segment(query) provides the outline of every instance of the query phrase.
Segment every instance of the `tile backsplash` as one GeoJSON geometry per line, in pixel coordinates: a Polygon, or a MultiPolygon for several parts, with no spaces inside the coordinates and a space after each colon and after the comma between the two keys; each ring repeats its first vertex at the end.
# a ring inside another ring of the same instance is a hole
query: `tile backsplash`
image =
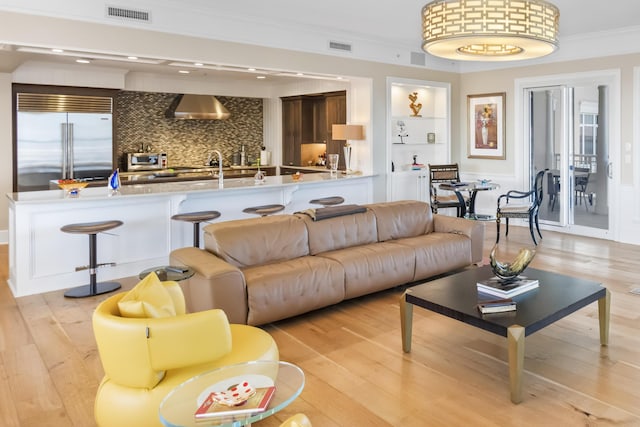
{"type": "Polygon", "coordinates": [[[252,161],[258,157],[263,140],[263,100],[259,98],[249,98],[217,96],[218,100],[228,109],[232,116],[226,120],[183,120],[167,117],[167,112],[179,94],[123,91],[116,96],[115,103],[117,154],[120,167],[125,170],[127,152],[138,152],[143,148],[149,151],[167,153],[169,166],[202,166],[214,149],[220,150],[227,164],[232,164],[232,153],[239,152],[244,144],[248,161],[252,161]]]}

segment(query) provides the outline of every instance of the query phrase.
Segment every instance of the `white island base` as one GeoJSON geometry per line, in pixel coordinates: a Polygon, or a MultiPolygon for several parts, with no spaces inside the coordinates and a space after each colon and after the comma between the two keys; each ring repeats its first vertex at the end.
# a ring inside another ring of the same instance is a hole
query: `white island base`
{"type": "Polygon", "coordinates": [[[282,213],[288,214],[310,208],[309,200],[320,197],[343,196],[347,204],[372,203],[373,176],[332,175],[323,173],[305,175],[302,181],[294,181],[291,175],[267,177],[266,182],[259,184],[248,178],[224,180],[224,188],[219,188],[218,180],[132,185],[123,186],[118,194],[110,195],[108,188],[84,188],[77,197],[69,197],[61,190],[56,190],[7,194],[9,201],[9,285],[15,297],[19,297],[78,286],[89,283],[89,270],[76,271],[77,267],[89,265],[89,236],[64,233],[59,229],[66,224],[113,220],[123,220],[122,226],[97,236],[97,263],[115,262],[116,266],[97,269],[98,282],[137,275],[144,269],[167,264],[171,250],[193,245],[193,227],[191,223],[170,220],[173,214],[210,210],[222,212],[217,222],[256,216],[241,212],[246,207],[270,204],[282,204],[287,207],[282,213]]]}

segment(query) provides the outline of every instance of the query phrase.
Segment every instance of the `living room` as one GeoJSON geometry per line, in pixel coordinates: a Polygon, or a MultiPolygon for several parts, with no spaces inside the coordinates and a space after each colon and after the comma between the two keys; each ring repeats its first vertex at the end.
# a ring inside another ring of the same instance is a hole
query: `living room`
{"type": "MultiPolygon", "coordinates": [[[[534,425],[604,423],[611,420],[623,425],[638,425],[640,416],[632,403],[637,401],[637,315],[634,310],[638,297],[631,294],[637,272],[634,266],[640,235],[637,218],[640,214],[637,142],[634,116],[638,98],[640,55],[634,50],[614,52],[613,47],[625,44],[627,33],[596,58],[570,38],[562,43],[554,61],[539,60],[494,68],[461,70],[458,65],[435,60],[427,66],[408,65],[409,52],[402,51],[402,63],[314,53],[204,38],[197,34],[174,34],[163,28],[115,26],[102,22],[81,21],[20,11],[17,5],[1,13],[0,41],[36,46],[61,46],[89,52],[134,53],[145,56],[264,67],[274,69],[352,76],[354,97],[350,121],[366,124],[367,140],[355,157],[375,175],[374,202],[388,198],[390,163],[388,154],[387,77],[451,84],[451,160],[459,163],[465,180],[488,179],[500,184],[502,189],[525,188],[528,176],[520,89],[578,79],[612,82],[610,122],[612,167],[609,205],[611,226],[600,241],[570,224],[542,224],[544,238],[532,266],[600,281],[613,292],[611,347],[600,349],[597,338],[596,308],[591,307],[533,337],[535,344],[528,347],[525,403],[515,407],[508,401],[504,340],[459,327],[452,332],[452,322],[427,312],[415,313],[413,354],[405,354],[401,351],[397,302],[401,290],[388,291],[266,326],[278,343],[282,359],[303,366],[307,380],[304,393],[287,411],[258,425],[277,425],[295,411],[307,413],[315,425],[534,425]],[[505,160],[467,158],[468,95],[505,93],[505,160]]],[[[3,357],[5,410],[3,422],[8,425],[91,425],[93,399],[102,371],[89,324],[96,301],[66,301],[60,292],[15,299],[4,286],[3,357]]],[[[0,75],[1,146],[9,153],[11,145],[11,97],[12,73],[5,67],[0,75]]],[[[509,237],[510,245],[529,244],[527,228],[514,227],[509,237]]],[[[1,181],[4,192],[11,192],[11,156],[5,156],[1,181]]],[[[479,210],[493,212],[499,191],[479,197],[479,210]]],[[[485,224],[485,258],[495,237],[493,223],[485,224]]],[[[59,84],[66,78],[43,74],[32,77],[39,83],[59,84]]],[[[6,237],[8,220],[5,200],[0,218],[6,237]]],[[[86,73],[79,84],[101,79],[96,74],[86,73]]],[[[380,55],[391,53],[381,46],[380,55]]],[[[144,87],[144,75],[136,82],[144,87]]],[[[136,282],[129,277],[128,288],[136,282]]]]}

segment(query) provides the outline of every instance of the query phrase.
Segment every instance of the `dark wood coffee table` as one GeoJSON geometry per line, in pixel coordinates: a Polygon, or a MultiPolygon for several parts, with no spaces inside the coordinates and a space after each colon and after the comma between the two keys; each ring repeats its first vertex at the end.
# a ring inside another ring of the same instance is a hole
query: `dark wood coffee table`
{"type": "Polygon", "coordinates": [[[466,270],[450,276],[438,279],[407,289],[400,299],[401,326],[403,349],[407,353],[411,351],[412,322],[413,304],[490,332],[507,337],[511,401],[519,404],[522,399],[522,378],[524,359],[524,343],[525,337],[595,301],[598,301],[600,336],[600,345],[608,345],[609,330],[610,292],[599,283],[531,268],[527,268],[524,274],[528,278],[540,280],[538,288],[512,298],[517,302],[517,311],[497,314],[481,314],[476,307],[479,300],[476,285],[477,281],[494,276],[489,266],[466,270]]]}

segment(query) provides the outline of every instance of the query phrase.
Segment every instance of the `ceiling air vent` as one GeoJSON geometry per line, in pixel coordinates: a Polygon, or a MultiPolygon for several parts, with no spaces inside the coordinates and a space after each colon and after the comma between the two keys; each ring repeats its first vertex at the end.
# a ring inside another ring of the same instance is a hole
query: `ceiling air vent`
{"type": "Polygon", "coordinates": [[[135,10],[112,6],[107,6],[107,16],[114,18],[136,20],[134,21],[150,22],[151,18],[150,12],[142,10],[135,10]]]}
{"type": "Polygon", "coordinates": [[[410,62],[412,65],[425,66],[426,64],[426,55],[425,53],[417,52],[411,52],[410,62]]]}
{"type": "Polygon", "coordinates": [[[347,43],[333,41],[329,41],[329,48],[334,50],[338,50],[347,52],[351,52],[352,50],[352,45],[347,43]]]}

